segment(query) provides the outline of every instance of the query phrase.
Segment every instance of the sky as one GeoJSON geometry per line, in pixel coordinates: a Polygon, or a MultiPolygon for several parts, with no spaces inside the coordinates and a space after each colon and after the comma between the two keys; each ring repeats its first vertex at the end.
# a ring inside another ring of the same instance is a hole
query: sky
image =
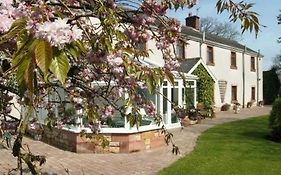
{"type": "MultiPolygon", "coordinates": [[[[276,55],[281,53],[281,44],[277,43],[277,39],[281,36],[281,23],[279,26],[277,23],[277,17],[281,8],[281,0],[246,0],[246,2],[256,3],[252,9],[252,10],[258,13],[259,17],[260,23],[266,27],[262,28],[256,39],[255,33],[245,32],[242,36],[243,39],[239,42],[256,51],[260,50],[261,54],[264,55],[263,62],[263,70],[269,70],[273,64],[273,60],[276,55]]],[[[221,14],[217,14],[215,6],[217,0],[199,0],[199,3],[191,9],[187,9],[175,11],[170,11],[168,14],[169,17],[177,18],[183,26],[185,23],[185,18],[190,12],[195,15],[197,15],[202,18],[207,17],[213,17],[217,19],[222,22],[229,21],[228,18],[229,15],[226,11],[221,14]]],[[[238,20],[237,22],[233,24],[237,29],[241,31],[240,28],[240,24],[238,20]]],[[[236,3],[240,1],[235,0],[236,3]]]]}

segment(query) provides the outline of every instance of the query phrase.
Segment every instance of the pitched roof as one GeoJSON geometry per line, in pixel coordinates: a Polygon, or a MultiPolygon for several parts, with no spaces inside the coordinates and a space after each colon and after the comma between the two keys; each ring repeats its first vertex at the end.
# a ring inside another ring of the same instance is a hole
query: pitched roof
{"type": "MultiPolygon", "coordinates": [[[[222,44],[227,46],[236,48],[240,50],[242,50],[246,49],[246,53],[247,52],[251,54],[258,55],[259,53],[249,48],[244,45],[241,44],[236,41],[228,39],[215,35],[207,33],[205,33],[205,41],[213,42],[217,44],[222,44]]],[[[192,28],[193,27],[182,26],[182,34],[189,39],[194,38],[199,39],[197,40],[202,40],[203,38],[203,32],[201,32],[192,28]]],[[[260,56],[262,56],[261,54],[260,56]]]]}
{"type": "Polygon", "coordinates": [[[194,75],[192,74],[195,69],[201,64],[205,68],[208,73],[216,83],[217,79],[216,78],[207,66],[202,60],[200,57],[196,57],[198,58],[190,58],[183,60],[180,64],[180,66],[177,71],[186,73],[188,75],[194,75]]]}
{"type": "Polygon", "coordinates": [[[200,59],[199,57],[197,58],[193,58],[187,59],[183,61],[180,63],[180,68],[179,66],[178,71],[188,73],[190,73],[190,70],[197,64],[200,59]]]}

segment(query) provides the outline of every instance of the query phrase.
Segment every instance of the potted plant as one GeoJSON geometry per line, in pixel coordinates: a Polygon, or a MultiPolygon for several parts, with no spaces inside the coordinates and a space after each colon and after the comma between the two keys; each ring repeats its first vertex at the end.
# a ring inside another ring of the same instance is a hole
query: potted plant
{"type": "Polygon", "coordinates": [[[177,114],[178,118],[180,118],[181,127],[182,126],[186,127],[186,126],[190,125],[190,121],[188,115],[188,109],[186,109],[178,106],[174,108],[175,113],[177,114]]]}
{"type": "Polygon", "coordinates": [[[232,102],[234,103],[233,108],[235,114],[238,114],[241,109],[241,105],[242,104],[238,103],[238,101],[236,101],[232,102]]]}

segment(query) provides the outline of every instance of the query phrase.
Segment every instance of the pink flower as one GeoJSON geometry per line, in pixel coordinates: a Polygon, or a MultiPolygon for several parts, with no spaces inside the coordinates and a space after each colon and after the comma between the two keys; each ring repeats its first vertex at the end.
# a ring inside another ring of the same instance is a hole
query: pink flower
{"type": "Polygon", "coordinates": [[[119,66],[123,63],[123,59],[120,57],[115,57],[115,55],[111,55],[107,57],[107,60],[109,64],[110,65],[114,67],[117,66],[119,66]]]}
{"type": "Polygon", "coordinates": [[[64,18],[65,19],[58,19],[53,22],[51,22],[47,21],[42,24],[37,25],[37,28],[36,35],[38,38],[42,38],[47,40],[51,45],[60,48],[58,49],[62,49],[65,45],[66,44],[70,43],[73,41],[77,40],[82,39],[82,30],[75,26],[72,27],[71,25],[67,23],[68,19],[64,18]]]}
{"type": "Polygon", "coordinates": [[[14,21],[15,20],[11,18],[6,15],[0,14],[0,33],[2,33],[7,32],[10,28],[12,24],[14,21]]]}
{"type": "Polygon", "coordinates": [[[122,67],[114,67],[112,72],[116,75],[119,75],[117,76],[122,75],[123,75],[124,71],[124,68],[122,67]]]}
{"type": "Polygon", "coordinates": [[[171,71],[172,70],[174,70],[180,66],[179,62],[177,61],[179,60],[166,60],[165,63],[165,68],[171,71]]]}
{"type": "Polygon", "coordinates": [[[138,15],[134,17],[133,16],[133,20],[135,23],[136,24],[140,26],[143,25],[149,25],[153,23],[154,21],[155,23],[155,18],[149,15],[145,14],[142,14],[138,15]]]}
{"type": "Polygon", "coordinates": [[[146,14],[150,16],[153,14],[163,16],[166,12],[168,8],[168,7],[163,4],[157,3],[157,1],[153,0],[145,0],[141,5],[141,10],[146,14]]]}
{"type": "Polygon", "coordinates": [[[103,117],[112,117],[114,113],[114,109],[111,105],[107,105],[109,106],[106,106],[103,112],[103,117]]]}
{"type": "Polygon", "coordinates": [[[166,49],[170,47],[171,45],[171,43],[163,37],[159,40],[161,41],[157,41],[156,44],[157,49],[166,49]]]}
{"type": "Polygon", "coordinates": [[[151,116],[155,116],[157,113],[155,105],[152,101],[147,101],[143,106],[146,113],[151,116]]]}
{"type": "Polygon", "coordinates": [[[0,1],[1,9],[3,8],[6,8],[12,6],[13,2],[13,0],[2,0],[0,1]]]}

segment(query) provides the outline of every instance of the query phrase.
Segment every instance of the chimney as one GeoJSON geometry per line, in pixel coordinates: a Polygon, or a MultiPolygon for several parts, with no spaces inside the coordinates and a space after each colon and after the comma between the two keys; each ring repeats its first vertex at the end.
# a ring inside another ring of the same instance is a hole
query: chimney
{"type": "Polygon", "coordinates": [[[190,12],[187,18],[186,16],[186,26],[191,27],[197,30],[200,30],[200,17],[194,15],[193,16],[190,12]]]}

